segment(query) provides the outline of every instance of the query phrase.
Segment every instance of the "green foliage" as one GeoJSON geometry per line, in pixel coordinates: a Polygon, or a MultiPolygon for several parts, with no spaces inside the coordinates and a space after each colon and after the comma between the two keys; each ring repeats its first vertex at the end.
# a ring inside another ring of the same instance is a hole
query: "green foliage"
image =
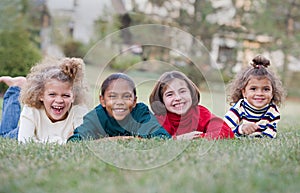
{"type": "Polygon", "coordinates": [[[203,85],[205,82],[205,78],[203,76],[202,72],[194,65],[186,65],[178,68],[186,75],[198,86],[203,85]]]}
{"type": "Polygon", "coordinates": [[[129,54],[125,54],[118,57],[111,61],[110,66],[113,69],[119,71],[124,71],[131,67],[132,66],[140,62],[141,62],[141,57],[136,55],[129,54]]]}
{"type": "Polygon", "coordinates": [[[27,10],[26,9],[28,6],[28,1],[26,0],[1,0],[0,3],[0,13],[1,11],[0,18],[0,31],[5,30],[13,30],[21,26],[24,27],[26,26],[26,18],[24,14],[27,10]]]}
{"type": "Polygon", "coordinates": [[[66,57],[80,57],[80,58],[84,57],[85,53],[84,49],[84,45],[81,42],[73,40],[71,40],[63,44],[63,51],[66,57]]]}
{"type": "MultiPolygon", "coordinates": [[[[40,21],[39,17],[41,14],[41,10],[37,10],[31,11],[31,9],[36,9],[34,0],[1,0],[0,3],[0,69],[0,76],[4,75],[17,76],[26,76],[30,69],[32,65],[39,61],[42,57],[38,47],[40,43],[39,34],[39,26],[37,25],[31,20],[29,18],[34,15],[36,16],[36,21],[40,21]]],[[[4,87],[2,83],[0,86],[0,92],[3,91],[4,87]]]]}
{"type": "Polygon", "coordinates": [[[15,31],[11,32],[5,31],[0,34],[0,64],[1,62],[0,73],[2,75],[9,75],[13,76],[22,75],[26,75],[33,64],[34,64],[42,58],[38,49],[32,45],[28,38],[29,38],[28,33],[24,31],[20,30],[21,31],[15,31]]]}
{"type": "MultiPolygon", "coordinates": [[[[41,54],[39,50],[31,43],[29,39],[29,34],[24,30],[20,29],[15,31],[6,31],[0,32],[0,76],[6,75],[15,76],[26,76],[32,66],[41,59],[41,54]]],[[[3,85],[0,89],[3,89],[3,85]]]]}

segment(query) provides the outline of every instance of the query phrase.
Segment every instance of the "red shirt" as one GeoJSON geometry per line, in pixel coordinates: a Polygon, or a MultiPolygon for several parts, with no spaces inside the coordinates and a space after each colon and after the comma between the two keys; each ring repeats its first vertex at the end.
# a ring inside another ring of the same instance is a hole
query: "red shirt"
{"type": "Polygon", "coordinates": [[[170,135],[174,136],[195,131],[199,131],[204,133],[200,137],[211,139],[215,139],[234,138],[234,134],[229,126],[220,118],[211,113],[208,109],[203,106],[199,105],[194,107],[193,107],[184,115],[179,115],[169,112],[164,115],[156,115],[157,118],[160,124],[168,131],[170,135]]]}

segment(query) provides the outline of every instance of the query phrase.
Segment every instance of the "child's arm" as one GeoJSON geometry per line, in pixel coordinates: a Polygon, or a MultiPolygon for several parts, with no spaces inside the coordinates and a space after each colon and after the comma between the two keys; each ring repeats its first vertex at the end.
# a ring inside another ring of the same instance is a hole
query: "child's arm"
{"type": "Polygon", "coordinates": [[[256,132],[260,127],[254,123],[242,123],[240,122],[241,118],[239,113],[235,108],[231,108],[225,115],[224,120],[227,124],[232,130],[234,132],[235,136],[240,137],[244,135],[250,135],[256,132]]]}
{"type": "Polygon", "coordinates": [[[21,113],[20,119],[20,123],[18,137],[18,141],[24,143],[30,141],[30,140],[37,141],[35,134],[35,129],[34,118],[32,111],[30,111],[30,108],[26,106],[25,105],[21,113]]]}
{"type": "Polygon", "coordinates": [[[238,137],[243,135],[244,134],[241,129],[240,121],[241,119],[239,113],[236,109],[232,108],[230,108],[230,110],[225,114],[224,119],[224,120],[229,127],[231,128],[235,135],[236,136],[238,137]]]}
{"type": "Polygon", "coordinates": [[[100,123],[95,109],[87,113],[83,118],[83,123],[78,127],[74,130],[73,134],[67,141],[67,142],[72,141],[77,141],[89,139],[98,139],[103,136],[106,136],[106,134],[102,127],[100,123]]]}
{"type": "Polygon", "coordinates": [[[258,124],[260,128],[257,130],[264,136],[266,136],[270,138],[276,138],[277,132],[277,127],[278,123],[280,120],[280,113],[277,106],[273,104],[271,104],[271,105],[267,112],[262,118],[262,119],[261,123],[258,124]]]}
{"type": "Polygon", "coordinates": [[[267,128],[267,129],[262,132],[262,134],[267,136],[271,138],[276,138],[277,134],[277,124],[279,120],[277,121],[276,121],[269,125],[268,123],[267,128]]]}
{"type": "Polygon", "coordinates": [[[143,138],[150,138],[157,137],[166,139],[171,138],[171,136],[158,122],[155,116],[149,111],[148,117],[149,115],[150,117],[150,119],[145,119],[141,122],[141,126],[138,130],[138,136],[142,137],[143,138]]]}
{"type": "Polygon", "coordinates": [[[171,135],[161,126],[156,118],[149,109],[148,106],[143,103],[138,103],[134,110],[133,109],[132,115],[134,118],[138,123],[133,123],[132,127],[134,125],[138,127],[136,133],[139,136],[143,138],[150,138],[154,137],[165,138],[171,138],[171,135]]]}
{"type": "Polygon", "coordinates": [[[254,123],[245,123],[239,126],[239,131],[241,134],[248,135],[252,134],[257,131],[260,127],[254,123]]]}
{"type": "Polygon", "coordinates": [[[277,127],[278,123],[280,120],[280,115],[278,111],[276,112],[278,113],[274,113],[271,115],[274,115],[269,117],[272,117],[269,123],[266,124],[266,129],[262,131],[262,134],[271,138],[276,138],[277,132],[277,127]]]}
{"type": "Polygon", "coordinates": [[[74,129],[80,126],[83,122],[83,118],[88,112],[88,108],[86,106],[76,105],[72,107],[74,111],[74,118],[73,122],[74,126],[74,129]]]}
{"type": "Polygon", "coordinates": [[[190,140],[194,139],[199,138],[202,136],[200,135],[204,133],[203,132],[197,131],[193,131],[191,132],[179,135],[173,137],[173,139],[180,140],[190,140]]]}

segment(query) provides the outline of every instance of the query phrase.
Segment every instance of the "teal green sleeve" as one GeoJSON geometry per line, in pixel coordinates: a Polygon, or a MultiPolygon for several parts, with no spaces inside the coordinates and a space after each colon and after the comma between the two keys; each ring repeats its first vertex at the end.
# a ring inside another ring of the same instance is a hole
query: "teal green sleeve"
{"type": "Polygon", "coordinates": [[[161,126],[156,118],[153,114],[149,109],[148,106],[143,103],[138,103],[136,107],[133,111],[132,114],[136,122],[140,123],[138,124],[137,135],[143,138],[151,138],[155,137],[164,138],[171,138],[170,134],[161,126]]]}
{"type": "Polygon", "coordinates": [[[74,130],[73,134],[68,140],[68,142],[71,141],[90,140],[98,139],[107,135],[105,131],[103,129],[100,123],[95,109],[85,115],[83,119],[83,123],[78,127],[74,130]]]}

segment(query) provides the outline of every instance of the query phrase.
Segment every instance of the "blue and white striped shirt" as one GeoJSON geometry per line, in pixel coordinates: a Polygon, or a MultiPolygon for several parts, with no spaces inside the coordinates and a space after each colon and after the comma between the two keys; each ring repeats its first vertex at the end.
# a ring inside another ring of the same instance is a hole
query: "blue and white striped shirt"
{"type": "Polygon", "coordinates": [[[267,136],[271,138],[275,138],[277,133],[277,125],[280,119],[280,113],[276,105],[272,103],[261,109],[258,109],[249,104],[246,99],[240,99],[235,105],[231,107],[229,111],[225,115],[224,120],[232,130],[235,134],[235,136],[239,137],[244,136],[239,128],[241,128],[241,125],[245,123],[254,123],[259,125],[260,129],[257,129],[254,133],[248,136],[267,136]]]}

